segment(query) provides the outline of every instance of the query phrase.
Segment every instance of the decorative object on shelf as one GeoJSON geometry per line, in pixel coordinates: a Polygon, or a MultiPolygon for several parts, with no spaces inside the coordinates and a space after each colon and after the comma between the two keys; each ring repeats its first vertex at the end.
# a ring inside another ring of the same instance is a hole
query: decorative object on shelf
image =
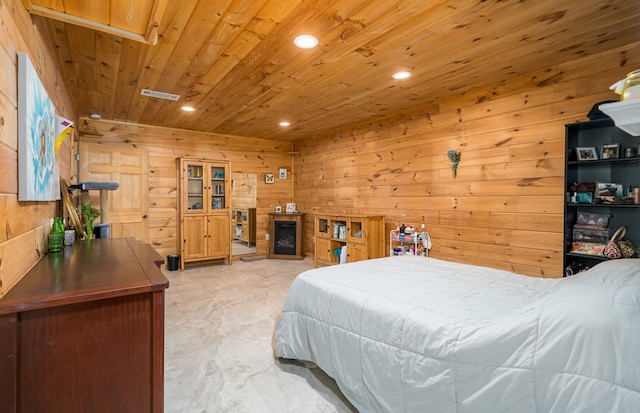
{"type": "Polygon", "coordinates": [[[617,259],[622,257],[622,253],[618,244],[618,238],[622,239],[626,233],[626,226],[622,226],[616,230],[613,234],[611,238],[607,243],[604,249],[603,253],[605,257],[612,259],[617,259]]]}
{"type": "Polygon", "coordinates": [[[614,202],[615,204],[617,198],[622,198],[623,194],[623,187],[621,183],[597,182],[596,184],[595,197],[607,202],[614,202]]]}
{"type": "Polygon", "coordinates": [[[74,244],[76,235],[76,231],[73,229],[66,229],[64,233],[64,245],[67,246],[71,246],[74,244]]]}
{"type": "Polygon", "coordinates": [[[579,161],[595,160],[599,160],[597,148],[595,147],[577,147],[575,148],[576,152],[576,156],[579,161]]]}
{"type": "Polygon", "coordinates": [[[637,156],[636,148],[632,146],[629,146],[625,148],[624,158],[633,158],[637,156]]]}
{"type": "Polygon", "coordinates": [[[602,150],[601,155],[602,159],[616,159],[620,157],[620,144],[616,143],[614,144],[606,144],[602,145],[602,150]]]}
{"type": "Polygon", "coordinates": [[[577,214],[576,223],[579,224],[595,225],[603,227],[607,227],[609,222],[610,214],[594,213],[583,211],[578,211],[577,214]]]}
{"type": "Polygon", "coordinates": [[[275,182],[275,178],[274,174],[266,173],[265,176],[265,183],[268,184],[274,184],[275,182]]]}
{"type": "Polygon", "coordinates": [[[52,226],[50,233],[48,237],[49,244],[48,245],[48,252],[53,253],[62,251],[64,246],[64,234],[65,230],[64,226],[63,217],[55,217],[52,226]]]}
{"type": "Polygon", "coordinates": [[[618,245],[622,254],[623,258],[630,258],[634,257],[636,253],[636,249],[632,242],[628,240],[618,240],[618,245]]]}
{"type": "Polygon", "coordinates": [[[286,203],[286,210],[285,208],[286,213],[294,213],[297,211],[296,204],[294,203],[286,203]]]}
{"type": "Polygon", "coordinates": [[[87,239],[92,241],[94,233],[94,222],[102,213],[101,211],[93,207],[91,203],[86,204],[81,200],[81,208],[83,217],[85,222],[87,234],[87,239]]]}
{"type": "Polygon", "coordinates": [[[78,237],[82,239],[86,236],[86,234],[81,222],[76,206],[71,199],[71,190],[67,185],[65,180],[61,179],[60,181],[62,198],[68,214],[69,220],[74,228],[78,237]]]}
{"type": "Polygon", "coordinates": [[[600,243],[582,242],[573,242],[572,244],[571,253],[584,255],[597,256],[603,256],[603,252],[607,244],[600,243]]]}
{"type": "Polygon", "coordinates": [[[576,194],[575,203],[587,204],[591,204],[593,200],[593,192],[577,192],[576,194]]]}
{"type": "Polygon", "coordinates": [[[279,205],[278,204],[275,208],[275,212],[277,213],[281,213],[282,211],[282,207],[279,205]]]}
{"type": "Polygon", "coordinates": [[[457,170],[461,157],[461,152],[453,149],[448,151],[447,155],[451,162],[452,174],[452,175],[455,179],[457,176],[457,170]]]}

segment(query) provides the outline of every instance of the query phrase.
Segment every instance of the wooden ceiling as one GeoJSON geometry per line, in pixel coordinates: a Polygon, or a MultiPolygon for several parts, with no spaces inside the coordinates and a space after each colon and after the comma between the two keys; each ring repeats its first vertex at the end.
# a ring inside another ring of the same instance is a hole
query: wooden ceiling
{"type": "MultiPolygon", "coordinates": [[[[160,24],[157,44],[152,45],[102,31],[39,16],[57,53],[64,79],[79,115],[99,114],[102,118],[177,128],[287,141],[322,136],[350,127],[375,122],[393,123],[409,117],[438,113],[439,102],[480,87],[490,88],[508,83],[510,79],[556,66],[570,60],[639,41],[640,2],[636,0],[579,0],[551,1],[506,0],[372,0],[182,0],[167,2],[160,24]],[[295,36],[305,33],[317,36],[320,46],[309,50],[297,49],[292,42],[295,36]],[[142,96],[142,88],[180,95],[177,102],[142,96]],[[414,76],[405,80],[393,80],[391,74],[399,70],[410,70],[414,76]],[[190,113],[180,111],[182,105],[192,105],[197,111],[190,113]],[[292,123],[286,129],[277,124],[284,119],[292,123]]],[[[153,1],[111,0],[111,9],[144,7],[137,15],[149,15],[153,1]]],[[[41,3],[67,3],[62,0],[41,3]]]]}
{"type": "Polygon", "coordinates": [[[155,44],[157,40],[159,24],[166,5],[167,0],[106,0],[97,1],[76,0],[22,0],[25,7],[30,13],[82,26],[138,41],[155,44]]]}

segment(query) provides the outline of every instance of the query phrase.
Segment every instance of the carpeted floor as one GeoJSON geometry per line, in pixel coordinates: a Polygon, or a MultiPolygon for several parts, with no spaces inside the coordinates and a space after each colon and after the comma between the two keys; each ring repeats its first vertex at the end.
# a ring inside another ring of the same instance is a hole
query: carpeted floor
{"type": "Polygon", "coordinates": [[[170,413],[244,413],[332,412],[351,413],[356,411],[338,390],[334,382],[318,369],[308,369],[293,363],[282,363],[273,358],[271,343],[273,330],[291,283],[297,274],[313,267],[313,260],[308,258],[302,261],[265,259],[253,261],[234,261],[232,265],[218,265],[190,267],[184,271],[164,271],[171,284],[166,293],[165,354],[165,412],[170,413]]]}

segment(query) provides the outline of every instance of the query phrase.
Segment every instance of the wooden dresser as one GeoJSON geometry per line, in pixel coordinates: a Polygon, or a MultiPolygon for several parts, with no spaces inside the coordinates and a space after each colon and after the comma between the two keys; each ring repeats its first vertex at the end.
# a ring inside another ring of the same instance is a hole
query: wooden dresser
{"type": "Polygon", "coordinates": [[[0,411],[9,413],[106,412],[162,412],[164,399],[164,291],[169,285],[159,267],[164,261],[152,247],[132,239],[108,239],[77,242],[60,253],[47,255],[10,291],[0,301],[0,411]]]}

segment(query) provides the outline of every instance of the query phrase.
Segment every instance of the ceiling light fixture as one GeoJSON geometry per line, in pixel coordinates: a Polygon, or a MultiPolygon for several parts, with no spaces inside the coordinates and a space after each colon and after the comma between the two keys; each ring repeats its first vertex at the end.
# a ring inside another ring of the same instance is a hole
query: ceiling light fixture
{"type": "Polygon", "coordinates": [[[280,126],[285,127],[290,126],[290,122],[286,121],[281,121],[279,124],[280,126]]]}
{"type": "Polygon", "coordinates": [[[195,110],[196,109],[190,106],[183,106],[180,108],[184,111],[189,112],[194,112],[195,110]]]}
{"type": "Polygon", "coordinates": [[[294,39],[294,43],[297,47],[305,49],[310,49],[316,47],[318,44],[318,39],[313,36],[305,34],[306,35],[302,35],[298,36],[294,39]]]}
{"type": "Polygon", "coordinates": [[[408,71],[400,71],[393,74],[392,77],[393,78],[397,80],[407,79],[408,78],[412,76],[412,73],[408,71]]]}

